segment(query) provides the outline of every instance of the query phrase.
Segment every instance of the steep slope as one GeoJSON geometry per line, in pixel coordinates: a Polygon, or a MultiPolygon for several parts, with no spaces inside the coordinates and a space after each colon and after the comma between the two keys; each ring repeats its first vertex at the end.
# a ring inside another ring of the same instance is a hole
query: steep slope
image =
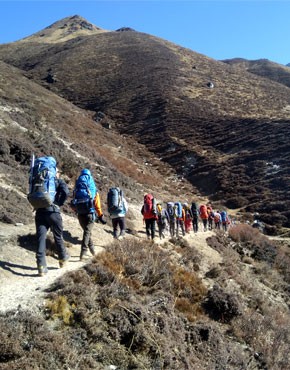
{"type": "MultiPolygon", "coordinates": [[[[73,38],[64,43],[48,44],[35,42],[33,37],[25,45],[21,42],[0,46],[0,58],[6,62],[24,70],[26,76],[82,108],[92,111],[96,119],[104,117],[111,122],[110,127],[123,134],[130,134],[166,163],[170,164],[180,177],[188,179],[200,192],[214,200],[224,200],[228,206],[235,208],[251,205],[248,209],[266,213],[273,210],[279,212],[274,222],[289,226],[287,210],[289,209],[290,195],[288,190],[290,149],[288,142],[289,133],[290,95],[287,87],[206,57],[153,36],[133,31],[121,32],[111,32],[73,38]],[[210,80],[215,84],[211,90],[207,85],[210,80]]],[[[53,31],[59,32],[56,26],[53,31]]]]}
{"type": "MultiPolygon", "coordinates": [[[[70,188],[73,188],[75,179],[82,167],[89,166],[93,171],[105,206],[106,192],[109,186],[116,185],[123,187],[128,198],[132,200],[141,199],[144,191],[156,190],[156,178],[160,177],[160,173],[157,169],[160,165],[160,161],[147,151],[146,148],[130,139],[105,129],[98,123],[92,120],[89,113],[77,107],[24,77],[20,71],[0,61],[1,88],[0,95],[0,197],[1,201],[0,210],[0,220],[8,222],[20,222],[29,223],[32,217],[32,210],[28,204],[26,197],[28,186],[28,173],[31,154],[55,156],[64,173],[70,188]]],[[[162,196],[166,196],[166,190],[157,192],[162,196]]],[[[169,182],[164,176],[164,188],[169,182]]]]}

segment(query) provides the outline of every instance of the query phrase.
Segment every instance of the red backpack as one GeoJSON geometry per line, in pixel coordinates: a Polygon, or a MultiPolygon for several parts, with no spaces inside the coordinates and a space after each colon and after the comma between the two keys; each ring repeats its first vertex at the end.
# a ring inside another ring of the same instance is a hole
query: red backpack
{"type": "Polygon", "coordinates": [[[152,194],[146,194],[144,197],[143,215],[144,219],[152,218],[157,215],[156,206],[156,202],[152,194]]]}

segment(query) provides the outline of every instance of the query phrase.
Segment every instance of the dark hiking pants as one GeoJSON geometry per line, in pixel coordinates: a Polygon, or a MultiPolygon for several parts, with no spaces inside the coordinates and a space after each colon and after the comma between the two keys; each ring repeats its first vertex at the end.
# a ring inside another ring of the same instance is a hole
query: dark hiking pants
{"type": "Polygon", "coordinates": [[[88,213],[90,214],[78,215],[78,217],[79,223],[83,230],[83,235],[81,247],[81,254],[85,254],[89,249],[93,255],[94,253],[94,247],[93,242],[91,238],[91,235],[94,224],[94,214],[92,213],[88,213]]]}
{"type": "Polygon", "coordinates": [[[37,212],[35,217],[36,231],[38,246],[36,254],[36,261],[38,266],[47,266],[46,261],[46,236],[49,229],[50,228],[53,234],[54,239],[57,250],[59,260],[65,259],[67,255],[67,252],[63,242],[63,226],[61,214],[58,212],[37,212]]]}
{"type": "Polygon", "coordinates": [[[117,218],[112,218],[113,234],[114,238],[118,238],[118,236],[124,236],[125,234],[125,217],[115,217],[117,218]],[[118,235],[118,226],[120,229],[120,234],[118,235]]]}
{"type": "Polygon", "coordinates": [[[194,232],[197,232],[198,230],[198,218],[197,217],[193,217],[192,221],[193,223],[193,228],[194,232]]]}
{"type": "Polygon", "coordinates": [[[181,230],[181,232],[184,237],[185,235],[184,221],[182,220],[176,219],[176,238],[180,237],[179,236],[179,227],[181,230]]]}
{"type": "Polygon", "coordinates": [[[145,219],[146,233],[148,240],[151,236],[152,241],[153,240],[155,236],[155,232],[156,220],[154,219],[145,219]]]}
{"type": "Polygon", "coordinates": [[[166,226],[167,224],[165,223],[167,222],[159,221],[157,222],[159,235],[160,239],[165,238],[165,234],[166,226]]]}

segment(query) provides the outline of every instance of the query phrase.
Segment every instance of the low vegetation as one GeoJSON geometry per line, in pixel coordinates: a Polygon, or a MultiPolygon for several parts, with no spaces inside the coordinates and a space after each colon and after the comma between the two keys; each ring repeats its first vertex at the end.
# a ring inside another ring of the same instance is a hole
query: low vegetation
{"type": "Polygon", "coordinates": [[[211,266],[202,278],[200,269],[204,257],[196,248],[173,239],[165,243],[162,247],[150,242],[132,238],[119,242],[114,242],[82,269],[66,274],[48,290],[46,308],[40,317],[33,317],[22,311],[5,313],[0,316],[0,369],[29,369],[33,368],[52,369],[103,369],[111,365],[123,370],[136,369],[267,369],[280,370],[288,367],[288,345],[290,337],[289,296],[289,262],[289,251],[282,246],[275,245],[256,230],[246,225],[238,225],[230,230],[228,237],[220,231],[208,240],[209,246],[218,251],[222,258],[222,264],[211,266]],[[276,253],[269,253],[270,246],[276,253]]]}

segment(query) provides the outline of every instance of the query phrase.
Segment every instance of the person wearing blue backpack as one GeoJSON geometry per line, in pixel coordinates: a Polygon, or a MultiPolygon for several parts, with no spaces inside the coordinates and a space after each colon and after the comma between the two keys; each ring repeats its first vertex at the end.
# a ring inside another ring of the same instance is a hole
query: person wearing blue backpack
{"type": "Polygon", "coordinates": [[[91,235],[95,220],[96,214],[97,212],[98,219],[102,224],[106,224],[101,207],[100,196],[98,190],[96,186],[90,170],[85,168],[81,170],[81,172],[76,182],[75,187],[73,194],[72,207],[77,214],[80,225],[83,230],[83,236],[81,246],[80,260],[82,261],[89,256],[88,252],[90,251],[91,255],[95,256],[95,251],[91,235]]]}
{"type": "Polygon", "coordinates": [[[179,236],[179,228],[181,229],[182,235],[183,236],[185,236],[185,226],[184,228],[185,220],[185,212],[182,206],[181,202],[175,202],[174,209],[175,209],[176,227],[176,237],[178,240],[179,236]]]}
{"type": "Polygon", "coordinates": [[[123,193],[121,189],[117,187],[114,187],[109,189],[107,196],[107,204],[108,212],[112,221],[113,231],[113,238],[121,240],[125,235],[125,217],[128,210],[128,205],[123,193]],[[120,233],[118,233],[118,226],[120,229],[120,233]]]}
{"type": "Polygon", "coordinates": [[[59,267],[62,268],[70,257],[64,245],[63,238],[63,224],[60,209],[67,199],[69,192],[67,185],[60,177],[60,173],[56,166],[56,160],[52,157],[40,157],[36,159],[32,158],[29,183],[30,189],[28,196],[28,200],[36,212],[35,217],[36,232],[38,247],[37,245],[36,257],[37,267],[39,276],[43,276],[48,273],[46,258],[46,236],[49,229],[52,231],[59,259],[59,267]]]}

